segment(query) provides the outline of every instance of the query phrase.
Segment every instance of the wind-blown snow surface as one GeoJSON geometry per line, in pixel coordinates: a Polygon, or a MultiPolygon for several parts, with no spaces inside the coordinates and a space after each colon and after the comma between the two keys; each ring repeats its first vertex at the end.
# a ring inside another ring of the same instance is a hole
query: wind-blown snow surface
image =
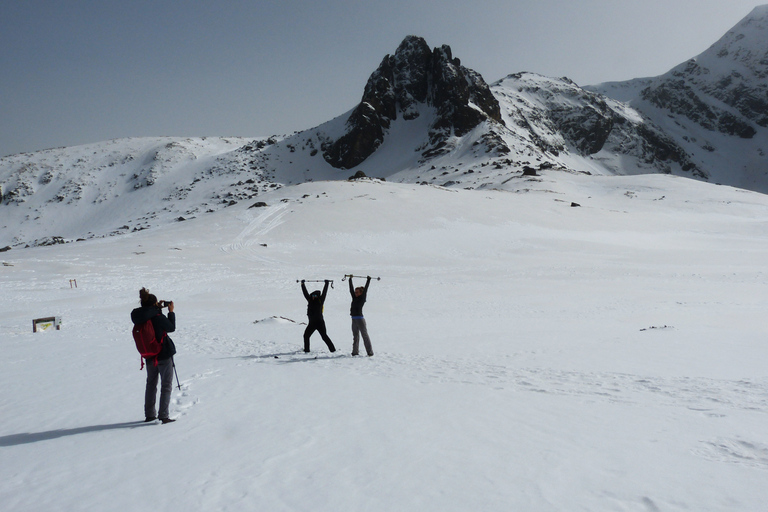
{"type": "Polygon", "coordinates": [[[3,252],[0,305],[0,384],[0,502],[4,511],[287,510],[338,511],[680,510],[723,511],[764,509],[768,496],[768,351],[765,312],[768,308],[768,198],[764,195],[667,176],[589,177],[562,174],[518,183],[508,191],[470,191],[377,182],[314,182],[263,194],[268,208],[236,206],[189,221],[115,237],[3,252]],[[143,285],[176,304],[179,389],[174,389],[171,425],[142,424],[144,378],[130,334],[129,314],[143,285]],[[335,279],[324,309],[329,332],[340,351],[330,355],[316,334],[308,356],[300,350],[306,304],[296,279],[335,279]],[[376,356],[349,357],[351,340],[346,272],[382,278],[371,283],[365,312],[376,356]],[[62,331],[32,334],[32,318],[61,315],[62,331]]]}

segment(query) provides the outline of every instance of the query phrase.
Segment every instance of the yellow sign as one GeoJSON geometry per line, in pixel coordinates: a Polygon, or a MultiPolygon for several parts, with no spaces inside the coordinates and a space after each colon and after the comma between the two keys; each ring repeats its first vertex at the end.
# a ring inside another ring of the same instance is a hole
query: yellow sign
{"type": "Polygon", "coordinates": [[[41,318],[33,320],[33,332],[44,332],[52,330],[60,330],[61,321],[61,317],[49,317],[47,318],[41,318]]]}

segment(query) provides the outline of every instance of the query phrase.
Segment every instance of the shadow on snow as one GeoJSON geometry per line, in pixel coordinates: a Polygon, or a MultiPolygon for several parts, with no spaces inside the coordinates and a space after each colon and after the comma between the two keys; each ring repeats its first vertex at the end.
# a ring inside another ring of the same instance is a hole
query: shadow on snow
{"type": "Polygon", "coordinates": [[[86,433],[128,428],[134,428],[151,425],[154,423],[146,423],[143,421],[130,422],[82,427],[69,429],[60,429],[43,432],[14,434],[4,436],[0,436],[0,447],[7,447],[33,443],[86,433]]]}
{"type": "Polygon", "coordinates": [[[278,363],[284,364],[298,362],[303,362],[320,360],[337,359],[347,357],[347,355],[331,353],[320,355],[312,355],[312,353],[306,353],[301,350],[270,354],[254,355],[250,355],[230,357],[223,358],[223,359],[260,360],[265,360],[276,359],[278,363]]]}

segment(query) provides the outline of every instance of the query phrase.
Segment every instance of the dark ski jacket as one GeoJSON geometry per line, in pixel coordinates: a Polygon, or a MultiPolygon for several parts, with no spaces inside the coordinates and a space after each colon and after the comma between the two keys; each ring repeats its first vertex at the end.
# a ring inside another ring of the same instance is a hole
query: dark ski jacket
{"type": "Polygon", "coordinates": [[[368,278],[365,285],[363,293],[359,296],[356,296],[352,280],[351,276],[349,279],[349,287],[352,300],[350,312],[351,317],[356,318],[363,318],[363,305],[365,304],[367,296],[367,291],[371,280],[372,279],[368,278]]]}
{"type": "Polygon", "coordinates": [[[307,315],[310,320],[323,320],[323,311],[324,303],[327,293],[329,282],[326,281],[321,295],[314,299],[308,292],[304,282],[301,283],[302,290],[305,297],[308,302],[307,315]]]}
{"type": "Polygon", "coordinates": [[[140,325],[151,319],[156,338],[159,342],[165,336],[160,353],[155,357],[146,358],[148,363],[154,363],[154,359],[161,360],[165,360],[173,356],[176,352],[175,344],[167,334],[175,331],[175,312],[169,312],[167,318],[162,312],[161,308],[154,306],[136,308],[131,313],[131,319],[135,325],[140,325]]]}

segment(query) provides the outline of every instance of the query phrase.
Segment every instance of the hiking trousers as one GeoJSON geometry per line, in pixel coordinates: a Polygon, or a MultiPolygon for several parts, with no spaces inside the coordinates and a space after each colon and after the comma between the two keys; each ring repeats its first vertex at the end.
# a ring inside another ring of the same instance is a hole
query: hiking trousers
{"type": "Polygon", "coordinates": [[[147,377],[145,395],[145,417],[150,418],[169,419],[169,408],[173,386],[173,357],[166,359],[157,361],[157,366],[152,362],[147,362],[146,366],[147,372],[147,377]],[[159,378],[161,385],[159,411],[155,410],[158,379],[159,378]]]}
{"type": "Polygon", "coordinates": [[[372,357],[373,355],[372,345],[367,330],[366,320],[362,317],[352,317],[352,324],[353,342],[352,355],[359,355],[359,345],[360,335],[362,335],[363,340],[367,355],[372,357]]]}
{"type": "Polygon", "coordinates": [[[335,347],[332,341],[327,334],[325,323],[323,318],[309,318],[307,327],[304,333],[304,352],[310,352],[310,337],[315,331],[319,332],[323,340],[326,344],[330,352],[335,352],[335,347]]]}

